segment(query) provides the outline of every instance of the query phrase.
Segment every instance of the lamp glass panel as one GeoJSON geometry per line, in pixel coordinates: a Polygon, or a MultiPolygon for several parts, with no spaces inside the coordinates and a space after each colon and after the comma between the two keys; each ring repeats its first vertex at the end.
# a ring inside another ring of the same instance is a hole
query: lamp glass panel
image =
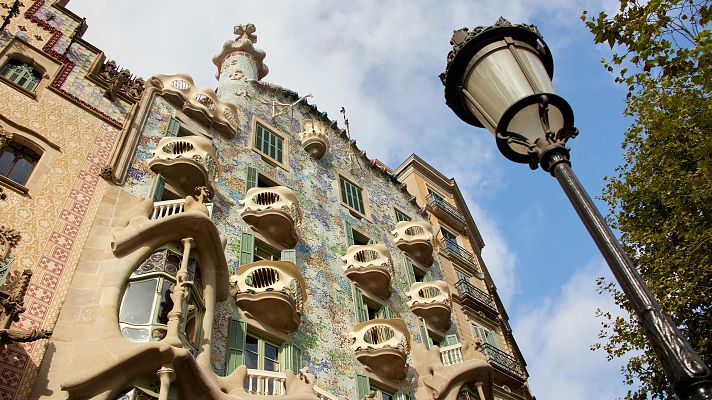
{"type": "Polygon", "coordinates": [[[556,93],[550,78],[539,56],[529,48],[521,47],[517,46],[516,50],[525,71],[532,81],[537,92],[544,93],[550,93],[554,94],[556,93]]]}
{"type": "MultiPolygon", "coordinates": [[[[505,111],[518,100],[534,93],[524,74],[512,53],[502,42],[502,46],[482,56],[470,71],[464,82],[464,87],[490,117],[496,125],[505,111]]],[[[475,108],[468,103],[468,108],[476,115],[480,114],[475,108]]]]}

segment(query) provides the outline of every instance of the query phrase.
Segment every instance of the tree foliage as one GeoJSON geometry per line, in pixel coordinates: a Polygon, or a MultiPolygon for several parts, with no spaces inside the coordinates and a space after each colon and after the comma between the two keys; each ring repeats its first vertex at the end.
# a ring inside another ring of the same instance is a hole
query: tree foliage
{"type": "MultiPolygon", "coordinates": [[[[625,153],[624,162],[608,180],[603,196],[610,206],[609,217],[614,227],[620,231],[623,244],[661,305],[708,365],[712,362],[712,194],[712,103],[709,95],[712,84],[712,38],[710,32],[710,1],[690,0],[652,0],[645,2],[622,0],[616,14],[610,16],[602,12],[595,16],[584,14],[582,18],[598,43],[607,43],[613,51],[611,57],[602,61],[604,65],[628,91],[626,114],[634,118],[623,143],[625,153]]],[[[601,341],[592,347],[605,349],[609,359],[634,354],[623,368],[624,381],[631,386],[626,399],[675,398],[652,349],[648,344],[634,314],[626,318],[600,312],[604,326],[599,335],[601,341]]],[[[632,311],[624,296],[614,284],[600,278],[598,283],[601,293],[610,293],[622,308],[632,311]]]]}

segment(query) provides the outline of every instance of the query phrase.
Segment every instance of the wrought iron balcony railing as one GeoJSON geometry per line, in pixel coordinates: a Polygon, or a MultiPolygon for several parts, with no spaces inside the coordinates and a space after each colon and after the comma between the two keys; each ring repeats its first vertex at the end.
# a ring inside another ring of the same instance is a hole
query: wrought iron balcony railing
{"type": "Polygon", "coordinates": [[[463,302],[471,302],[477,307],[482,308],[482,311],[488,312],[491,315],[496,316],[498,313],[496,305],[493,298],[487,293],[476,287],[465,278],[463,278],[456,282],[456,287],[463,302]]]}
{"type": "Polygon", "coordinates": [[[470,265],[475,266],[474,255],[459,245],[455,240],[444,238],[443,241],[445,247],[445,251],[449,254],[470,265]]]}
{"type": "Polygon", "coordinates": [[[526,380],[526,373],[522,365],[518,360],[489,343],[481,343],[479,350],[488,360],[488,361],[492,366],[501,370],[521,380],[526,380]]]}
{"type": "Polygon", "coordinates": [[[433,212],[442,211],[446,217],[448,217],[456,222],[460,224],[467,224],[464,215],[458,210],[443,199],[437,196],[430,192],[426,198],[427,205],[433,212]]]}

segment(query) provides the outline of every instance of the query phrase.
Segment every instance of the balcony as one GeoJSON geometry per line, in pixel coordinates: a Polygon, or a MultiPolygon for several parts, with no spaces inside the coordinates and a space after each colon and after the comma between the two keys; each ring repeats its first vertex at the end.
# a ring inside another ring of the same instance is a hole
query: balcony
{"type": "Polygon", "coordinates": [[[374,244],[370,245],[355,245],[349,247],[346,254],[341,260],[345,262],[342,268],[347,277],[359,285],[360,288],[369,294],[384,301],[390,297],[392,289],[391,284],[393,276],[393,270],[389,252],[385,246],[381,244],[374,244]]]}
{"type": "Polygon", "coordinates": [[[296,224],[300,222],[301,214],[298,201],[293,191],[286,187],[280,186],[273,187],[256,187],[249,189],[244,200],[240,200],[241,209],[239,211],[241,218],[257,232],[276,243],[287,248],[293,248],[298,241],[296,224]]]}
{"type": "MultiPolygon", "coordinates": [[[[153,210],[149,218],[149,219],[153,220],[160,219],[173,215],[183,213],[185,210],[185,199],[178,199],[176,200],[170,200],[164,201],[154,202],[153,210]]],[[[212,217],[213,203],[206,203],[204,204],[207,209],[209,217],[212,217]]]]}
{"type": "Polygon", "coordinates": [[[438,281],[422,282],[417,282],[412,284],[410,289],[406,294],[408,301],[408,305],[414,314],[422,318],[427,322],[428,326],[436,329],[442,332],[446,331],[451,326],[451,301],[449,288],[446,282],[439,280],[438,281]]]}
{"type": "Polygon", "coordinates": [[[243,265],[238,268],[235,278],[234,298],[238,307],[245,311],[250,317],[263,324],[286,333],[296,330],[302,321],[300,311],[306,298],[305,283],[298,269],[291,261],[259,261],[243,265]]]}
{"type": "Polygon", "coordinates": [[[391,232],[395,237],[395,245],[401,250],[407,254],[409,258],[419,265],[424,268],[429,268],[433,262],[433,243],[432,245],[433,230],[432,225],[427,222],[421,221],[401,221],[396,224],[396,229],[391,232]]]}
{"type": "Polygon", "coordinates": [[[462,229],[466,226],[466,221],[464,215],[458,210],[443,199],[431,193],[426,198],[426,205],[428,210],[437,216],[455,227],[462,229]]]}
{"type": "MultiPolygon", "coordinates": [[[[244,381],[244,388],[247,393],[260,396],[278,396],[293,395],[297,393],[288,393],[287,388],[287,378],[285,372],[278,372],[254,369],[247,369],[244,381]]],[[[313,389],[315,398],[319,400],[338,400],[337,396],[315,385],[314,384],[313,389]]]]}
{"type": "Polygon", "coordinates": [[[173,186],[181,197],[194,194],[197,187],[203,186],[208,188],[208,196],[212,198],[215,186],[215,181],[219,176],[220,168],[210,140],[199,136],[188,136],[184,137],[165,137],[160,140],[156,149],[152,152],[153,156],[148,163],[151,170],[162,176],[164,180],[173,186]]]}
{"type": "Polygon", "coordinates": [[[444,250],[447,255],[452,258],[456,261],[467,266],[476,268],[477,265],[475,259],[474,255],[461,246],[454,240],[446,238],[443,238],[444,250]]]}
{"type": "Polygon", "coordinates": [[[305,120],[303,123],[303,130],[300,135],[301,143],[303,148],[309,155],[315,159],[321,159],[329,148],[329,142],[326,133],[327,127],[325,123],[319,120],[305,120]]]}
{"type": "Polygon", "coordinates": [[[487,359],[490,364],[497,370],[515,378],[520,384],[527,379],[527,375],[521,363],[517,359],[494,346],[488,343],[481,343],[479,349],[479,350],[487,359]]]}
{"type": "Polygon", "coordinates": [[[357,359],[377,376],[399,381],[403,380],[406,376],[408,369],[406,362],[410,349],[410,336],[404,321],[399,318],[394,319],[376,319],[357,324],[349,335],[352,341],[351,347],[357,359]]]}
{"type": "Polygon", "coordinates": [[[476,310],[482,311],[491,318],[496,318],[498,315],[497,307],[493,298],[489,294],[475,286],[466,279],[463,278],[456,282],[456,287],[459,293],[462,304],[476,310]]]}

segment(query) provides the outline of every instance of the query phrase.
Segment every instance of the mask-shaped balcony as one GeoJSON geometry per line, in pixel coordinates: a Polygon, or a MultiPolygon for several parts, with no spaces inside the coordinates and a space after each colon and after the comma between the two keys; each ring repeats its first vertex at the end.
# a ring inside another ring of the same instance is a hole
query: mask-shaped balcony
{"type": "Polygon", "coordinates": [[[291,261],[263,261],[240,265],[234,278],[235,283],[234,296],[237,305],[252,318],[263,324],[286,333],[296,330],[300,324],[301,318],[300,310],[306,298],[304,281],[298,269],[291,261]]]}
{"type": "Polygon", "coordinates": [[[303,123],[303,130],[300,135],[301,142],[303,149],[315,159],[321,159],[323,156],[329,148],[329,142],[326,133],[326,129],[327,127],[325,123],[319,120],[305,120],[303,123]]]}
{"type": "Polygon", "coordinates": [[[287,248],[293,248],[298,240],[296,225],[300,220],[299,203],[293,191],[286,187],[280,186],[273,187],[256,187],[249,189],[244,200],[240,201],[241,208],[239,212],[243,220],[255,230],[267,238],[287,248]]]}
{"type": "Polygon", "coordinates": [[[410,336],[404,321],[398,317],[394,319],[374,319],[355,325],[350,335],[352,342],[351,348],[359,361],[379,377],[383,377],[397,381],[403,380],[406,376],[408,369],[406,362],[410,349],[410,336]]]}
{"type": "Polygon", "coordinates": [[[408,301],[408,305],[413,313],[424,319],[429,326],[444,332],[451,326],[451,301],[450,292],[447,283],[440,280],[427,282],[417,282],[411,285],[410,289],[406,294],[408,301]]]}
{"type": "Polygon", "coordinates": [[[199,136],[185,136],[183,137],[165,137],[160,140],[157,147],[153,152],[153,158],[149,160],[149,166],[151,170],[162,176],[164,180],[171,184],[176,190],[180,191],[179,195],[183,197],[194,194],[196,187],[207,186],[210,199],[214,193],[215,181],[219,176],[220,168],[210,140],[199,136]]]}
{"type": "Polygon", "coordinates": [[[361,289],[374,296],[382,300],[386,300],[390,297],[392,289],[391,284],[393,273],[392,265],[389,252],[385,246],[381,244],[372,244],[370,245],[354,245],[349,247],[346,254],[341,260],[344,261],[343,270],[347,277],[359,285],[361,289]]]}
{"type": "Polygon", "coordinates": [[[432,225],[424,221],[402,221],[397,223],[396,228],[392,233],[395,237],[395,245],[401,250],[407,254],[409,258],[424,268],[429,268],[433,262],[433,243],[432,245],[433,230],[432,225]]]}

